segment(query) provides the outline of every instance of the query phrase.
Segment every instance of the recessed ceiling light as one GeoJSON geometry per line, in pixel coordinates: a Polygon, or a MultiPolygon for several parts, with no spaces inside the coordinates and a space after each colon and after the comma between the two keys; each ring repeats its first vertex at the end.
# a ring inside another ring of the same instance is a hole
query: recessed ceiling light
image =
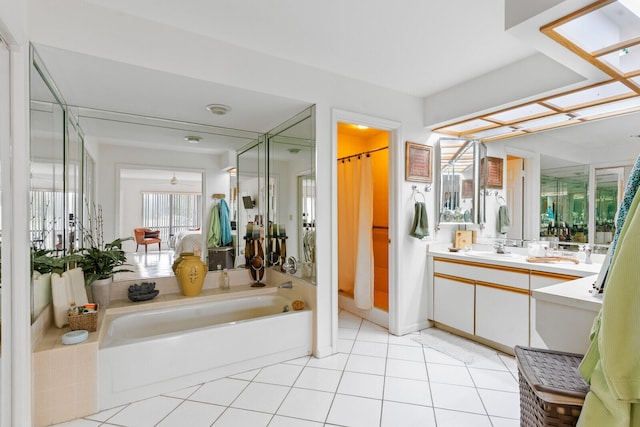
{"type": "Polygon", "coordinates": [[[217,115],[224,115],[231,111],[231,107],[227,105],[221,104],[210,104],[206,106],[206,109],[209,110],[212,114],[217,115]]]}
{"type": "Polygon", "coordinates": [[[189,135],[191,136],[185,136],[184,139],[188,142],[194,144],[195,144],[199,143],[202,139],[201,137],[197,136],[193,136],[189,135]]]}
{"type": "Polygon", "coordinates": [[[361,130],[365,130],[369,128],[368,126],[362,125],[356,125],[356,129],[357,128],[361,130]]]}

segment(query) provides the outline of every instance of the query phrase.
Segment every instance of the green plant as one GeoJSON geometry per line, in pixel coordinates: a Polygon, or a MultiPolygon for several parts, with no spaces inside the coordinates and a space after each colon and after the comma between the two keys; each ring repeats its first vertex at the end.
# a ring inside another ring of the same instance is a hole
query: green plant
{"type": "Polygon", "coordinates": [[[40,249],[33,247],[31,249],[31,259],[32,271],[36,271],[42,274],[50,273],[54,272],[61,273],[66,270],[67,264],[71,260],[68,256],[60,257],[52,256],[54,251],[47,249],[40,249]]]}
{"type": "Polygon", "coordinates": [[[103,223],[102,210],[100,206],[96,210],[94,205],[93,212],[89,211],[89,228],[85,229],[79,223],[79,228],[82,228],[83,234],[83,239],[86,246],[73,253],[79,255],[78,264],[83,270],[85,278],[85,285],[89,286],[96,280],[106,279],[111,277],[118,272],[129,272],[133,270],[121,267],[126,265],[126,257],[125,253],[122,249],[122,242],[134,239],[131,237],[119,238],[109,243],[104,243],[103,232],[103,223]]]}
{"type": "Polygon", "coordinates": [[[122,249],[122,241],[131,240],[131,237],[122,239],[119,238],[110,243],[106,243],[101,247],[90,247],[81,249],[80,254],[79,265],[82,269],[84,273],[86,286],[90,285],[96,280],[111,278],[115,273],[122,272],[129,272],[133,270],[118,267],[126,265],[126,257],[125,253],[122,249]]]}

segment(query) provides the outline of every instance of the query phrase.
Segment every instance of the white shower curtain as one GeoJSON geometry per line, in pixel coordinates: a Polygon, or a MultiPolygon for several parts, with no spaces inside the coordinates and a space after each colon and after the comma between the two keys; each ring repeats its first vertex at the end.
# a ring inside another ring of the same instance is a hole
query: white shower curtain
{"type": "Polygon", "coordinates": [[[364,156],[362,158],[338,163],[338,228],[339,236],[338,241],[339,258],[340,258],[338,271],[339,279],[339,289],[353,294],[355,303],[358,308],[369,310],[373,307],[374,287],[374,268],[372,231],[373,219],[373,183],[371,157],[364,156]]]}

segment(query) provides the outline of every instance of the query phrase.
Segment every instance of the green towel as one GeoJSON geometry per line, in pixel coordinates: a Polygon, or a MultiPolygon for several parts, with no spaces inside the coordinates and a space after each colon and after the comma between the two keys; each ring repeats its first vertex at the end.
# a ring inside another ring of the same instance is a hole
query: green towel
{"type": "Polygon", "coordinates": [[[423,202],[415,202],[415,210],[413,222],[412,227],[411,225],[410,235],[416,238],[421,239],[429,235],[428,224],[428,220],[425,203],[423,202]]]}
{"type": "Polygon", "coordinates": [[[221,237],[222,231],[220,218],[219,205],[216,204],[212,209],[211,214],[211,218],[207,241],[207,248],[220,247],[221,241],[221,237]]]}
{"type": "Polygon", "coordinates": [[[503,234],[507,233],[509,231],[511,224],[509,213],[508,209],[506,205],[500,205],[498,212],[498,217],[497,228],[498,233],[503,234]]]}

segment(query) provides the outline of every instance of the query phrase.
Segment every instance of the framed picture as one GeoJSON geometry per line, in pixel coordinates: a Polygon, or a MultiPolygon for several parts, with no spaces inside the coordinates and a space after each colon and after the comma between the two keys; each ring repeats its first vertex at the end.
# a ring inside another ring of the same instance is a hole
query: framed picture
{"type": "Polygon", "coordinates": [[[461,193],[461,198],[464,199],[472,198],[473,197],[474,187],[473,179],[463,179],[461,185],[462,189],[461,193]]]}
{"type": "Polygon", "coordinates": [[[486,175],[487,182],[485,183],[487,188],[503,189],[503,158],[493,157],[488,156],[486,159],[487,168],[486,175]]]}
{"type": "Polygon", "coordinates": [[[432,147],[407,141],[406,144],[406,151],[405,180],[410,181],[430,183],[432,182],[432,147]]]}

